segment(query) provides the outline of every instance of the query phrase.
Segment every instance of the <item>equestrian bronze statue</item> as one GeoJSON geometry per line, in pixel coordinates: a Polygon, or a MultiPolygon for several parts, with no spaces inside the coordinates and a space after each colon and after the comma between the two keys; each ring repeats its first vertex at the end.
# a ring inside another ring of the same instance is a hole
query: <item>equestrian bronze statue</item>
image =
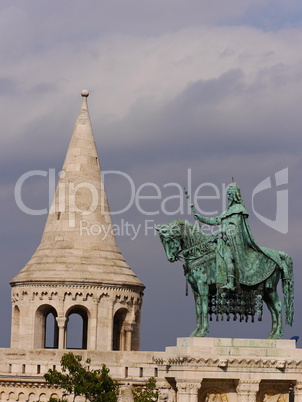
{"type": "Polygon", "coordinates": [[[282,305],[277,292],[277,286],[280,279],[282,280],[282,289],[284,297],[285,320],[288,325],[292,325],[293,319],[293,265],[292,260],[285,252],[258,246],[254,239],[249,226],[247,213],[238,185],[234,183],[227,189],[228,209],[220,215],[215,217],[203,217],[197,214],[192,203],[191,206],[196,220],[195,224],[182,220],[176,220],[164,225],[160,225],[157,229],[167,257],[170,262],[183,261],[184,273],[187,281],[191,286],[195,300],[196,316],[196,327],[190,336],[205,336],[209,329],[208,318],[215,314],[217,320],[226,316],[228,321],[233,314],[233,318],[248,321],[249,316],[253,322],[256,315],[261,321],[263,300],[271,313],[272,327],[268,339],[279,339],[283,337],[282,316],[282,305]],[[209,235],[204,234],[198,222],[204,223],[208,225],[220,225],[220,229],[209,235]]]}

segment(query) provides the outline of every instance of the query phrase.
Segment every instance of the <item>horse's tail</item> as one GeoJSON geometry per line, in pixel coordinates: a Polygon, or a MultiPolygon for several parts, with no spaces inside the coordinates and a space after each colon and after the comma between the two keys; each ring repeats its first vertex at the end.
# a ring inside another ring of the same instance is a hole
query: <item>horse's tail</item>
{"type": "Polygon", "coordinates": [[[287,324],[291,326],[293,322],[294,307],[293,303],[294,299],[294,287],[293,266],[292,258],[285,254],[281,258],[283,263],[282,288],[283,293],[284,297],[285,315],[285,320],[287,324]]]}

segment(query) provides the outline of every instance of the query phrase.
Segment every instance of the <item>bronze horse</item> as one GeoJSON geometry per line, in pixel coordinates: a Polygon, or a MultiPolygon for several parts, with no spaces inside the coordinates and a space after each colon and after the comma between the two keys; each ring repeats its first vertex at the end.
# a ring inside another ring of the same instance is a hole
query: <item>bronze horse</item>
{"type": "Polygon", "coordinates": [[[287,324],[292,326],[293,318],[293,266],[291,258],[283,252],[278,252],[285,267],[284,271],[277,265],[269,277],[255,286],[247,286],[236,283],[236,292],[227,292],[222,288],[226,281],[226,274],[217,268],[216,259],[216,235],[208,236],[198,227],[189,222],[182,220],[176,220],[164,225],[157,226],[157,230],[169,261],[174,262],[183,259],[184,263],[184,273],[188,282],[191,286],[195,300],[196,318],[196,327],[190,336],[205,336],[209,329],[208,314],[220,315],[227,314],[228,320],[231,313],[235,320],[238,313],[241,321],[244,316],[247,321],[249,314],[254,319],[255,313],[261,320],[262,310],[262,299],[266,304],[272,317],[272,327],[268,339],[279,339],[283,337],[282,316],[282,305],[277,292],[277,286],[281,277],[282,281],[282,288],[284,296],[285,318],[287,324]],[[214,299],[214,308],[210,305],[214,299]]]}

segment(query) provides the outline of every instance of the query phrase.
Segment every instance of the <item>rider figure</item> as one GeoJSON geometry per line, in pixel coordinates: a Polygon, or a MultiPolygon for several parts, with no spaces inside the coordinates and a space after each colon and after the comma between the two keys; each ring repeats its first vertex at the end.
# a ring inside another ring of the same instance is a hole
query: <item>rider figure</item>
{"type": "MultiPolygon", "coordinates": [[[[212,217],[206,218],[194,213],[194,218],[208,225],[221,225],[221,229],[213,233],[222,235],[218,239],[218,252],[221,256],[226,266],[227,282],[222,288],[227,289],[231,291],[235,291],[235,268],[236,262],[241,265],[245,259],[241,252],[244,248],[245,234],[242,226],[242,222],[247,221],[248,215],[244,205],[244,203],[240,193],[240,190],[236,183],[229,186],[227,192],[228,202],[228,206],[227,210],[217,217],[212,217]]],[[[240,267],[236,266],[237,270],[241,270],[245,268],[241,266],[240,267]]]]}

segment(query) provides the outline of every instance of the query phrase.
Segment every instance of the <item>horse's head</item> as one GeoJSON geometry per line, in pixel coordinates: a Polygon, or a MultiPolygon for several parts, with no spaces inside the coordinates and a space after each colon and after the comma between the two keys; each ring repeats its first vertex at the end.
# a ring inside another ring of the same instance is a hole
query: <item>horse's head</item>
{"type": "Polygon", "coordinates": [[[180,221],[174,221],[167,224],[156,227],[161,241],[165,250],[167,258],[170,262],[174,262],[179,260],[179,255],[181,243],[181,228],[180,221]]]}

